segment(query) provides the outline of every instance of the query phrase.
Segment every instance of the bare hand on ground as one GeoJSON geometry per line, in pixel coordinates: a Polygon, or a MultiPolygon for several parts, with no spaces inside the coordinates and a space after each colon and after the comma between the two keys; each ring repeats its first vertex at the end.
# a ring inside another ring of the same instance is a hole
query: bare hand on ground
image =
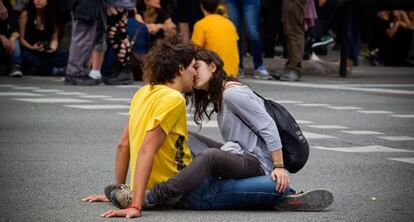
{"type": "Polygon", "coordinates": [[[141,212],[134,208],[125,208],[127,209],[111,210],[107,211],[102,214],[101,213],[101,217],[109,218],[113,217],[117,217],[134,218],[139,217],[141,216],[141,212]]]}
{"type": "Polygon", "coordinates": [[[100,194],[98,195],[91,195],[86,197],[82,199],[82,201],[87,202],[109,202],[109,201],[104,194],[100,194]]]}

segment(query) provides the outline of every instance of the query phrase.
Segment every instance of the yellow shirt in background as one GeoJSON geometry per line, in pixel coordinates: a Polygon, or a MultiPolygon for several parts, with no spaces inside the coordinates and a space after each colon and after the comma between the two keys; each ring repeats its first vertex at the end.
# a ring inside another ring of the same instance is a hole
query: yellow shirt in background
{"type": "Polygon", "coordinates": [[[224,69],[229,77],[230,76],[237,77],[238,73],[239,59],[238,45],[237,47],[238,36],[236,28],[230,20],[220,15],[215,14],[211,14],[206,16],[195,24],[194,29],[192,36],[192,40],[195,44],[199,46],[216,52],[224,62],[224,69]]]}
{"type": "Polygon", "coordinates": [[[129,129],[130,151],[130,186],[132,190],[135,172],[135,168],[138,154],[147,131],[150,131],[159,125],[167,135],[166,140],[157,153],[155,157],[154,163],[147,187],[148,190],[156,184],[163,182],[174,176],[182,169],[190,163],[192,159],[188,143],[188,133],[185,100],[181,93],[164,85],[158,85],[152,86],[146,85],[136,92],[131,102],[129,114],[129,129]]]}

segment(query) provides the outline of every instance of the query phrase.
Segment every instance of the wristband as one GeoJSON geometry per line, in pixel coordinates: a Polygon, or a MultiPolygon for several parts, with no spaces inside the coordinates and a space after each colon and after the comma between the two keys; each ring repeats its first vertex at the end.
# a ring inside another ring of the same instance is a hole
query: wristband
{"type": "Polygon", "coordinates": [[[141,214],[142,208],[140,207],[136,204],[131,204],[126,208],[128,209],[132,208],[137,210],[139,213],[140,214],[141,214]]]}
{"type": "Polygon", "coordinates": [[[285,168],[284,164],[274,164],[274,165],[273,169],[280,168],[285,168]]]}

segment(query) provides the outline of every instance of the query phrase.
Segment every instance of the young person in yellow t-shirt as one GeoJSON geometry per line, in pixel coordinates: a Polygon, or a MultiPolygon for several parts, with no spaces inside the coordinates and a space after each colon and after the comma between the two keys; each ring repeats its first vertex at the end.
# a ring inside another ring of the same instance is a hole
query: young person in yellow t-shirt
{"type": "Polygon", "coordinates": [[[237,42],[239,38],[235,27],[230,20],[220,15],[215,13],[219,4],[219,0],[201,0],[201,9],[205,17],[195,24],[192,36],[192,41],[197,45],[203,48],[209,49],[216,52],[224,62],[224,69],[228,75],[228,76],[237,77],[239,64],[239,54],[237,42]]]}

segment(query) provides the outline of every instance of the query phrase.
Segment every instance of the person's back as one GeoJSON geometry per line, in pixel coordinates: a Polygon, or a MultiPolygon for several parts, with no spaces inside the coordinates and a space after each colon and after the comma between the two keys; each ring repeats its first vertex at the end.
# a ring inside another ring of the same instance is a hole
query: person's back
{"type": "Polygon", "coordinates": [[[230,20],[220,15],[216,14],[209,14],[203,9],[206,16],[195,24],[193,33],[192,37],[192,41],[197,45],[204,48],[209,49],[216,52],[224,62],[224,69],[228,75],[236,77],[238,72],[239,60],[239,53],[237,43],[239,37],[238,36],[236,28],[230,20]]]}
{"type": "Polygon", "coordinates": [[[187,122],[186,120],[185,99],[179,92],[165,85],[153,85],[155,86],[146,85],[139,90],[132,99],[131,103],[129,119],[130,157],[131,181],[130,185],[133,189],[133,184],[135,172],[135,168],[139,152],[147,131],[150,131],[159,125],[167,135],[166,139],[156,155],[147,188],[150,188],[156,184],[167,180],[177,173],[191,162],[191,156],[188,144],[187,122]]]}

